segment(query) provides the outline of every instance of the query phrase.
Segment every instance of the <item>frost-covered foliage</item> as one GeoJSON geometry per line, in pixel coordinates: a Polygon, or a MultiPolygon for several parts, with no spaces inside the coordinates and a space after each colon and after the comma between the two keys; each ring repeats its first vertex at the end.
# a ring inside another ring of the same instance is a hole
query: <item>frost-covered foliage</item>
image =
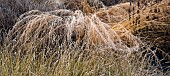
{"type": "MultiPolygon", "coordinates": [[[[34,48],[40,48],[40,50],[43,48],[47,48],[54,49],[58,47],[62,46],[70,48],[89,49],[91,49],[95,47],[104,47],[111,50],[129,52],[138,51],[139,49],[140,44],[140,40],[139,40],[125,28],[118,31],[111,28],[111,26],[106,23],[102,22],[96,15],[97,14],[86,16],[80,11],[76,11],[74,12],[69,10],[61,9],[57,10],[48,12],[41,12],[37,10],[33,10],[26,13],[20,16],[20,20],[18,20],[18,21],[10,32],[9,35],[10,39],[14,45],[11,46],[16,46],[12,48],[24,49],[26,50],[25,47],[29,45],[32,45],[31,49],[28,48],[27,50],[30,50],[34,48]],[[125,33],[127,34],[122,34],[125,33]]],[[[124,27],[121,25],[119,25],[119,27],[124,27]]],[[[13,50],[16,51],[15,49],[13,50]]]]}

